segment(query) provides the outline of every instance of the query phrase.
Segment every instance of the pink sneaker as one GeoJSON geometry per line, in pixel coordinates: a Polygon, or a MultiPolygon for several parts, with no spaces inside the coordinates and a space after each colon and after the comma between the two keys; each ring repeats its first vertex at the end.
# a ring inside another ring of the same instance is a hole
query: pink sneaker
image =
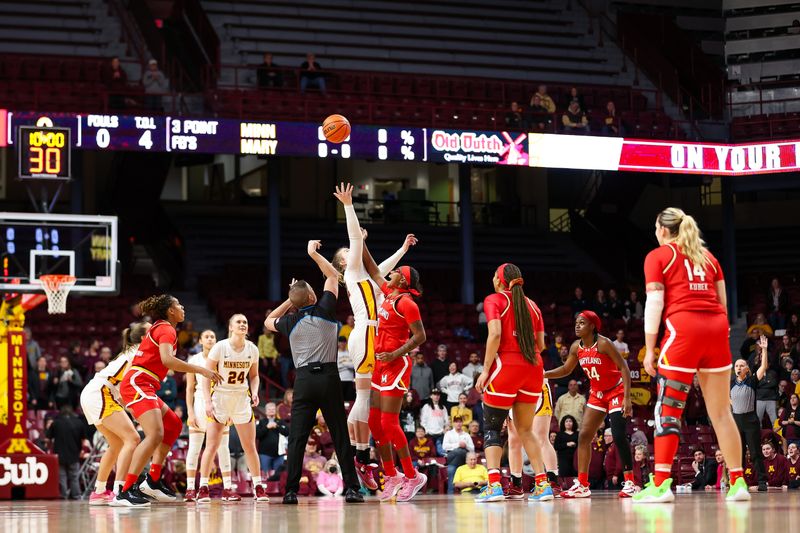
{"type": "Polygon", "coordinates": [[[361,482],[368,489],[374,491],[378,489],[378,485],[374,477],[374,472],[376,465],[370,464],[362,464],[356,458],[355,463],[356,471],[361,482]]]}
{"type": "Polygon", "coordinates": [[[383,491],[379,497],[379,501],[388,501],[395,497],[402,487],[405,478],[401,473],[392,477],[387,476],[384,485],[383,491]]]}
{"type": "Polygon", "coordinates": [[[108,505],[111,500],[115,497],[114,492],[107,490],[102,493],[92,492],[89,498],[89,505],[93,506],[108,505]]]}
{"type": "Polygon", "coordinates": [[[420,490],[427,484],[427,475],[417,472],[417,476],[411,479],[406,478],[403,483],[402,487],[397,497],[397,502],[409,502],[417,493],[420,490]]]}

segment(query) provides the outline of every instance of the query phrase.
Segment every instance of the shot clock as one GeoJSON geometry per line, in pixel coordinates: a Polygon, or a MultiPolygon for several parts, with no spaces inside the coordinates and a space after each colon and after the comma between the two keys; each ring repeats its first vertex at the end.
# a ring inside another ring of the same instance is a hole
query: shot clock
{"type": "Polygon", "coordinates": [[[71,129],[62,127],[20,126],[18,132],[18,149],[19,177],[25,179],[69,179],[71,175],[71,129]]]}

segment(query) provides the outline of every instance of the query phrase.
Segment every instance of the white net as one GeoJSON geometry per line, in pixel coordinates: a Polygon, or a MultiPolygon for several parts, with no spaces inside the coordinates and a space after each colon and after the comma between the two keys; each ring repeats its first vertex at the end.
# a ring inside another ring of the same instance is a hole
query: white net
{"type": "Polygon", "coordinates": [[[62,314],[66,313],[66,304],[68,295],[76,280],[75,276],[57,275],[44,275],[39,277],[39,282],[41,283],[48,300],[48,314],[62,314]]]}

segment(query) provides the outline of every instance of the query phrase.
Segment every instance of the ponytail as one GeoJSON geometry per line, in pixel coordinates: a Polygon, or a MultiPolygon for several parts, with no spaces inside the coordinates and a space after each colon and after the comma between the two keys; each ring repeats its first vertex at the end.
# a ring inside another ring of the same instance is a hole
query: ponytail
{"type": "Polygon", "coordinates": [[[659,225],[667,228],[681,251],[690,261],[694,267],[705,268],[710,262],[707,252],[707,248],[695,219],[680,209],[670,207],[659,213],[657,218],[659,225]]]}
{"type": "Polygon", "coordinates": [[[507,263],[502,270],[502,274],[501,281],[511,287],[512,302],[515,320],[515,327],[517,335],[517,341],[525,359],[533,365],[538,365],[538,358],[536,352],[536,341],[528,302],[522,287],[523,283],[520,269],[515,265],[507,263]]]}
{"type": "Polygon", "coordinates": [[[150,324],[147,322],[138,322],[133,324],[128,328],[124,329],[121,336],[121,351],[124,352],[128,350],[132,347],[140,343],[148,331],[150,324]]]}

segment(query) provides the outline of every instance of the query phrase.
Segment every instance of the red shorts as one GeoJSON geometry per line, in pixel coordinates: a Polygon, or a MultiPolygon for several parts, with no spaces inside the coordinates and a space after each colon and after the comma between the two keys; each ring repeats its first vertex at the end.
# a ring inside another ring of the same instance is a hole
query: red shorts
{"type": "Polygon", "coordinates": [[[666,332],[658,362],[659,369],[690,373],[701,372],[727,372],[733,367],[729,343],[729,326],[725,314],[697,312],[679,312],[671,315],[665,322],[666,332]]]}
{"type": "Polygon", "coordinates": [[[120,393],[126,408],[130,410],[137,419],[144,413],[151,410],[156,409],[160,411],[164,403],[156,394],[160,387],[160,382],[155,375],[148,371],[137,367],[131,367],[124,377],[120,385],[120,393]]]}
{"type": "Polygon", "coordinates": [[[402,356],[388,363],[381,362],[376,360],[372,375],[371,388],[380,392],[380,396],[388,396],[401,397],[409,390],[412,366],[412,362],[410,356],[402,356]]]}
{"type": "Polygon", "coordinates": [[[603,391],[596,391],[592,390],[587,403],[587,407],[601,411],[609,414],[622,411],[624,404],[624,384],[621,380],[620,383],[610,389],[603,391]]]}
{"type": "Polygon", "coordinates": [[[498,354],[490,369],[490,376],[484,394],[484,402],[488,405],[500,408],[510,408],[516,403],[525,403],[538,404],[542,395],[544,370],[541,360],[537,366],[526,361],[521,354],[498,354]]]}

